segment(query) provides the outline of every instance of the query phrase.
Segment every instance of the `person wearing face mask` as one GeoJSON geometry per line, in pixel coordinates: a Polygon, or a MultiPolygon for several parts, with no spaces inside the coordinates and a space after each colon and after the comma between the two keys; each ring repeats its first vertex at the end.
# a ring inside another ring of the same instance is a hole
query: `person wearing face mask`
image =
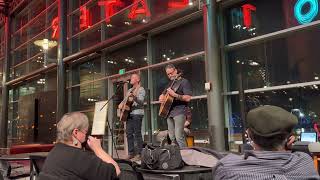
{"type": "Polygon", "coordinates": [[[120,169],[117,163],[102,149],[100,140],[90,136],[86,140],[86,136],[88,132],[89,122],[87,116],[82,113],[75,112],[73,113],[69,113],[64,115],[57,125],[57,143],[53,149],[51,150],[46,159],[39,177],[40,180],[53,180],[58,179],[62,180],[66,179],[79,180],[108,180],[115,179],[120,173],[120,169]],[[84,151],[82,145],[86,141],[92,152],[84,151]]]}

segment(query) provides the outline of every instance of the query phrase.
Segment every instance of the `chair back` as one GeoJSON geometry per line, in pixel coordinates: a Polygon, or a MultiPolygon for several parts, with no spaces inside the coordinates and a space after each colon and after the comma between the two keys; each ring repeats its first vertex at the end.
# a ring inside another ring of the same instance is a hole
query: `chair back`
{"type": "Polygon", "coordinates": [[[46,157],[47,156],[35,155],[30,155],[30,160],[32,167],[31,165],[30,179],[33,179],[39,176],[40,173],[44,164],[46,157]]]}

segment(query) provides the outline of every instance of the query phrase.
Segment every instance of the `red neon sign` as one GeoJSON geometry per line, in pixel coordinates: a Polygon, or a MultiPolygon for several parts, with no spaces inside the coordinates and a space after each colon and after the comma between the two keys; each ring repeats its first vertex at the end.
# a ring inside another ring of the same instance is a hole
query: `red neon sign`
{"type": "Polygon", "coordinates": [[[87,28],[90,27],[91,21],[90,23],[91,17],[90,19],[90,14],[89,9],[88,11],[86,7],[81,7],[80,10],[80,29],[82,30],[87,28]]]}
{"type": "Polygon", "coordinates": [[[106,0],[98,2],[99,7],[100,6],[104,6],[105,10],[106,21],[108,24],[111,20],[111,16],[115,14],[117,9],[115,8],[117,7],[121,7],[125,4],[124,3],[120,1],[122,0],[106,0]]]}
{"type": "Polygon", "coordinates": [[[129,15],[128,13],[128,18],[132,20],[134,20],[137,16],[139,14],[145,14],[146,17],[150,17],[151,15],[150,11],[147,5],[147,0],[135,0],[134,3],[135,3],[131,9],[129,15]],[[141,6],[143,7],[138,8],[139,4],[143,5],[141,6]],[[137,2],[141,1],[140,2],[140,3],[137,2]]]}
{"type": "MultiPolygon", "coordinates": [[[[130,10],[128,14],[128,18],[132,20],[136,19],[138,15],[146,15],[144,16],[149,17],[152,15],[148,6],[147,0],[134,0],[134,4],[130,10]]],[[[105,10],[106,23],[107,22],[108,24],[111,20],[110,18],[116,13],[118,9],[124,6],[124,3],[120,0],[100,0],[98,3],[99,6],[104,6],[105,10]]],[[[92,24],[91,20],[92,18],[89,10],[85,7],[80,7],[80,29],[82,30],[88,28],[92,24]]],[[[189,0],[169,0],[168,5],[169,8],[174,8],[179,9],[184,7],[188,5],[189,0]]],[[[58,39],[59,35],[59,21],[58,17],[57,17],[52,20],[51,24],[52,32],[52,36],[50,36],[54,39],[58,39]]],[[[249,13],[249,17],[251,18],[250,14],[250,10],[249,13]]]]}
{"type": "Polygon", "coordinates": [[[52,31],[52,36],[50,36],[54,39],[58,39],[59,35],[58,28],[59,30],[59,21],[58,17],[57,17],[53,19],[51,25],[53,32],[52,31]]]}
{"type": "Polygon", "coordinates": [[[251,10],[252,11],[256,11],[256,7],[250,4],[246,4],[242,6],[243,12],[243,18],[244,24],[246,28],[250,28],[252,24],[251,10]]]}
{"type": "Polygon", "coordinates": [[[174,8],[178,9],[183,8],[188,5],[189,1],[190,0],[182,0],[176,1],[178,0],[172,0],[174,1],[169,1],[168,3],[168,7],[170,8],[174,8]]]}

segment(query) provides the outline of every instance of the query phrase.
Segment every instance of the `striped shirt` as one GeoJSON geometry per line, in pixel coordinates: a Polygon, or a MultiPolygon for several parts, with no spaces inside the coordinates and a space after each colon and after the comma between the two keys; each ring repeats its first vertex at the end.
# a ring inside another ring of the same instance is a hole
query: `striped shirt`
{"type": "Polygon", "coordinates": [[[224,179],[231,180],[320,180],[320,178],[317,172],[314,167],[312,159],[310,156],[302,152],[297,152],[293,153],[289,152],[282,152],[260,151],[247,151],[245,155],[239,156],[241,155],[230,154],[223,158],[219,161],[217,166],[213,169],[215,180],[220,180],[224,179]]]}

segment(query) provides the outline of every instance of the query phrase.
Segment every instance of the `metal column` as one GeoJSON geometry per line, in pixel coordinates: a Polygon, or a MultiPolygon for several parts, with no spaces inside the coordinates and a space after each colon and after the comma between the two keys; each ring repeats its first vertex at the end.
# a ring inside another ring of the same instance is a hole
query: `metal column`
{"type": "Polygon", "coordinates": [[[207,92],[208,108],[208,128],[210,136],[210,145],[213,149],[221,151],[225,150],[224,119],[224,110],[222,92],[223,87],[222,85],[221,62],[220,55],[218,30],[217,15],[217,5],[216,0],[205,0],[203,7],[204,28],[205,42],[206,66],[206,70],[207,82],[211,82],[211,90],[207,92]]]}
{"type": "Polygon", "coordinates": [[[57,69],[57,114],[56,118],[58,122],[65,112],[65,89],[66,85],[65,78],[65,71],[64,67],[63,58],[66,56],[67,40],[67,0],[59,0],[58,3],[58,7],[59,27],[59,39],[58,48],[57,69]]]}
{"type": "Polygon", "coordinates": [[[3,66],[3,71],[2,90],[2,111],[0,123],[0,147],[3,148],[7,147],[8,126],[8,111],[9,91],[7,86],[6,83],[9,79],[9,74],[10,64],[9,66],[10,58],[10,18],[8,14],[9,13],[6,13],[5,22],[5,56],[3,66]]]}

